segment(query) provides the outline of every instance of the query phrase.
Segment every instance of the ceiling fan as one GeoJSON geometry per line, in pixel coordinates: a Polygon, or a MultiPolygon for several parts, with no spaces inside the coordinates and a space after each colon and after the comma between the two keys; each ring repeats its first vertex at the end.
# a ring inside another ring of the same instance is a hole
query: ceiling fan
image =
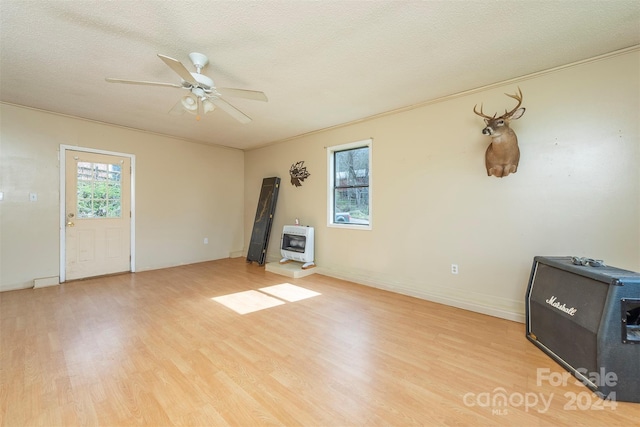
{"type": "Polygon", "coordinates": [[[189,90],[189,94],[182,97],[178,102],[168,113],[173,114],[183,114],[185,111],[196,115],[196,120],[200,120],[202,115],[212,111],[217,107],[226,112],[241,123],[247,123],[251,121],[250,117],[223,99],[223,95],[267,102],[267,97],[263,92],[250,90],[229,88],[216,88],[212,79],[201,73],[202,68],[210,62],[204,54],[194,52],[188,55],[196,69],[195,73],[190,72],[180,61],[161,54],[157,56],[181,78],[181,84],[130,80],[111,78],[106,78],[106,82],[171,87],[189,90]]]}

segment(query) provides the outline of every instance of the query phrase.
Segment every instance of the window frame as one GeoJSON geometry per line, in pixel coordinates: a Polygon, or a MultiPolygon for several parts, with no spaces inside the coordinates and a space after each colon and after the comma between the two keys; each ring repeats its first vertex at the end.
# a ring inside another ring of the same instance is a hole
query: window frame
{"type": "Polygon", "coordinates": [[[327,187],[327,226],[334,228],[365,230],[372,230],[372,215],[373,211],[372,206],[372,154],[373,138],[362,140],[344,144],[327,147],[328,184],[327,187]],[[369,171],[368,194],[369,216],[368,224],[341,223],[335,222],[334,213],[335,177],[335,172],[334,157],[335,153],[355,149],[364,148],[368,147],[368,165],[369,171]]]}

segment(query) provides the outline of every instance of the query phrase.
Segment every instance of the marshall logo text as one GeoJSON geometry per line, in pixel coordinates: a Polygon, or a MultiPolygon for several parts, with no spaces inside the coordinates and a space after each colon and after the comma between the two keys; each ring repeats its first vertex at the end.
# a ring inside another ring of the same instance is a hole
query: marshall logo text
{"type": "Polygon", "coordinates": [[[573,307],[569,308],[563,303],[558,302],[556,296],[551,296],[550,298],[545,301],[547,303],[553,307],[570,315],[570,316],[574,316],[576,314],[577,310],[577,309],[573,307]]]}

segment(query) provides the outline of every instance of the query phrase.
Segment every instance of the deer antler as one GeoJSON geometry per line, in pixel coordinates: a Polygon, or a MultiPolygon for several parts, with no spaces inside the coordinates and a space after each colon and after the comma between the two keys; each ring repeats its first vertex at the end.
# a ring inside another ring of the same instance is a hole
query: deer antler
{"type": "Polygon", "coordinates": [[[505,93],[505,95],[517,100],[518,104],[509,112],[505,109],[505,114],[500,117],[504,118],[508,118],[511,117],[520,106],[521,105],[523,96],[521,91],[519,87],[518,88],[518,93],[513,95],[512,95],[505,93]]]}
{"type": "Polygon", "coordinates": [[[495,118],[497,113],[492,116],[485,115],[482,110],[483,110],[483,104],[481,104],[481,109],[479,113],[476,109],[477,105],[477,103],[474,107],[474,113],[486,119],[490,120],[495,118]]]}
{"type": "MultiPolygon", "coordinates": [[[[505,110],[505,114],[499,117],[503,119],[510,118],[521,105],[523,96],[520,88],[518,86],[518,93],[512,95],[505,93],[505,95],[517,100],[518,104],[510,111],[505,110]]],[[[476,108],[477,104],[474,107],[474,113],[484,118],[489,120],[496,119],[497,113],[492,116],[489,116],[483,113],[483,104],[481,104],[481,109],[479,113],[476,108]]]]}

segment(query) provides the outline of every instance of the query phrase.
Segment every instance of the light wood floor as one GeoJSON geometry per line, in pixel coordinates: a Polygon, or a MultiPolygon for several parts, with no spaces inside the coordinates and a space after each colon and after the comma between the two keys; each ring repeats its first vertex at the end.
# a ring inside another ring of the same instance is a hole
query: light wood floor
{"type": "Polygon", "coordinates": [[[640,404],[620,403],[612,409],[572,378],[564,385],[538,384],[537,369],[560,375],[563,370],[524,338],[524,325],[362,286],[316,274],[298,280],[280,276],[237,258],[174,268],[74,282],[56,287],[0,293],[1,338],[0,372],[0,424],[4,426],[148,425],[239,426],[273,425],[304,426],[506,425],[513,426],[638,425],[640,404]],[[272,286],[287,282],[321,295],[242,315],[215,301],[214,297],[272,286]],[[500,406],[502,396],[508,404],[500,406]]]}

